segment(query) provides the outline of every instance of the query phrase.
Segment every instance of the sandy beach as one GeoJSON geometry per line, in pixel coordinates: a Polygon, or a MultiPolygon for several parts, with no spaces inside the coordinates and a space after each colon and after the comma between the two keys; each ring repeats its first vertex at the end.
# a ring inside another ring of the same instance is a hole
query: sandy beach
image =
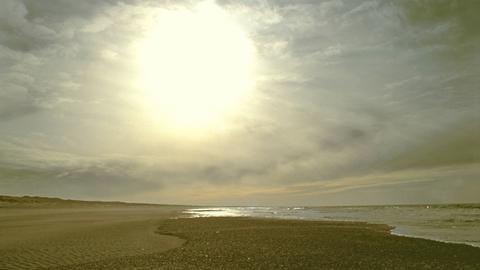
{"type": "Polygon", "coordinates": [[[60,203],[50,207],[28,206],[0,207],[0,269],[233,269],[480,269],[480,249],[460,244],[449,244],[427,240],[389,235],[390,228],[385,225],[373,225],[362,223],[305,221],[268,219],[238,218],[174,218],[184,207],[178,206],[114,205],[65,206],[60,203]]]}
{"type": "Polygon", "coordinates": [[[172,216],[183,207],[169,206],[140,205],[117,203],[90,203],[62,201],[42,200],[33,203],[27,200],[6,203],[4,199],[0,211],[0,269],[34,269],[55,267],[76,264],[136,255],[155,253],[181,246],[184,240],[174,236],[160,235],[155,232],[161,220],[172,216]]]}

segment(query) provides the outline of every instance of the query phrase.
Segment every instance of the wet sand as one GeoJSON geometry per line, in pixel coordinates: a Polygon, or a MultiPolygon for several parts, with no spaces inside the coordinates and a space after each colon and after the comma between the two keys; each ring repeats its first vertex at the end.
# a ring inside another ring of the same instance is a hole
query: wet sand
{"type": "Polygon", "coordinates": [[[143,206],[116,207],[112,206],[92,207],[28,208],[18,208],[0,209],[0,269],[4,270],[13,269],[28,269],[49,268],[129,256],[155,253],[181,246],[185,241],[175,236],[162,235],[155,233],[160,220],[170,217],[176,213],[180,207],[157,206],[159,207],[143,206]]]}
{"type": "Polygon", "coordinates": [[[480,269],[480,248],[391,235],[389,226],[360,223],[238,218],[174,218],[184,207],[179,206],[117,205],[90,205],[86,207],[61,207],[62,203],[47,207],[29,206],[0,208],[0,269],[144,269],[480,269]]]}
{"type": "Polygon", "coordinates": [[[160,226],[158,233],[175,235],[188,240],[182,247],[159,253],[106,260],[92,264],[80,264],[58,269],[259,269],[480,269],[480,249],[460,244],[449,244],[427,240],[395,236],[388,233],[390,228],[385,225],[371,225],[360,223],[301,221],[244,218],[197,218],[165,220],[160,226]]]}

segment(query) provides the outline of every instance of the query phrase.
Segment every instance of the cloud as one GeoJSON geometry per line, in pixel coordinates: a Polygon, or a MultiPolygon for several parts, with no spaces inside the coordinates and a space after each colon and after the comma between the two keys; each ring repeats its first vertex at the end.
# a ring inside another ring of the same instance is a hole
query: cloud
{"type": "Polygon", "coordinates": [[[456,165],[461,164],[476,164],[480,163],[480,127],[476,118],[469,119],[462,123],[455,124],[447,130],[443,130],[437,134],[433,135],[429,140],[418,145],[414,151],[407,151],[400,154],[385,162],[387,167],[397,170],[411,168],[431,168],[456,165]]]}
{"type": "Polygon", "coordinates": [[[6,0],[0,12],[0,155],[0,186],[2,191],[15,194],[40,192],[44,195],[90,198],[135,199],[166,202],[244,203],[309,204],[414,201],[413,197],[403,198],[394,192],[395,188],[406,190],[415,189],[414,195],[436,189],[428,199],[440,202],[442,193],[445,202],[462,200],[463,183],[472,190],[479,187],[473,181],[478,173],[480,144],[478,76],[475,72],[479,63],[477,18],[473,12],[476,1],[413,1],[398,3],[387,1],[239,1],[217,1],[248,33],[255,43],[258,61],[256,90],[239,113],[231,117],[227,128],[208,130],[208,136],[195,139],[171,135],[156,122],[145,116],[144,97],[136,82],[138,75],[138,44],[147,33],[157,11],[169,6],[151,1],[62,1],[6,0]],[[443,188],[452,190],[449,196],[438,191],[443,188]]]}
{"type": "Polygon", "coordinates": [[[0,42],[6,45],[8,48],[20,51],[28,51],[33,49],[37,46],[40,46],[47,42],[53,40],[56,34],[55,31],[41,24],[36,23],[32,23],[26,19],[28,11],[25,5],[21,2],[13,0],[6,0],[3,4],[2,12],[0,10],[0,21],[2,32],[0,42]]]}
{"type": "Polygon", "coordinates": [[[143,172],[144,167],[137,162],[140,160],[132,160],[127,157],[92,157],[68,154],[46,149],[29,147],[25,145],[2,143],[1,148],[8,158],[3,157],[0,162],[0,186],[2,190],[32,194],[50,195],[55,194],[70,197],[96,198],[101,197],[107,198],[130,197],[153,188],[159,190],[162,186],[162,179],[149,177],[143,172]]]}

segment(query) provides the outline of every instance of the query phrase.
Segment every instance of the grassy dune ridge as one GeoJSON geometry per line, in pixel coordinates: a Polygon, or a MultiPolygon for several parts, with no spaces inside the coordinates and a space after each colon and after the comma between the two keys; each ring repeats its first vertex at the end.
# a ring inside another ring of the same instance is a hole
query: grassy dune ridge
{"type": "Polygon", "coordinates": [[[136,203],[132,203],[117,201],[90,201],[78,200],[64,199],[51,197],[29,196],[14,196],[0,195],[0,208],[23,207],[82,207],[86,206],[99,207],[103,206],[106,207],[110,207],[117,206],[115,207],[126,206],[158,206],[162,204],[136,203]]]}

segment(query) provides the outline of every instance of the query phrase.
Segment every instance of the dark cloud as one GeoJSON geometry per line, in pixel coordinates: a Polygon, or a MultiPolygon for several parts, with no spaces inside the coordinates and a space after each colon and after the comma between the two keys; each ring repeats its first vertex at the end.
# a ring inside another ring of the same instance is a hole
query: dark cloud
{"type": "Polygon", "coordinates": [[[386,162],[386,166],[390,169],[398,170],[410,168],[431,168],[449,166],[464,164],[476,164],[480,163],[480,119],[477,117],[468,119],[469,121],[462,123],[457,123],[448,129],[440,131],[418,145],[415,145],[413,149],[403,152],[386,162]]]}
{"type": "Polygon", "coordinates": [[[0,165],[0,188],[11,193],[22,194],[22,193],[52,196],[95,198],[103,197],[108,198],[134,197],[138,194],[154,189],[161,190],[162,186],[162,179],[150,179],[144,175],[139,175],[139,169],[135,163],[118,160],[112,160],[108,161],[90,161],[72,165],[65,164],[59,165],[47,165],[48,167],[24,164],[23,166],[18,165],[4,164],[0,165]]]}
{"type": "Polygon", "coordinates": [[[57,33],[52,29],[42,24],[36,22],[27,17],[29,14],[29,10],[22,1],[7,0],[3,3],[3,7],[0,13],[0,43],[13,50],[25,52],[44,47],[48,44],[53,42],[56,38],[57,33]]]}
{"type": "Polygon", "coordinates": [[[451,1],[443,0],[438,1],[427,0],[413,1],[403,2],[399,5],[404,8],[407,22],[419,27],[438,28],[442,27],[446,23],[452,23],[455,39],[445,39],[444,42],[454,41],[455,42],[468,42],[473,38],[477,39],[480,35],[480,31],[477,26],[480,22],[480,20],[476,14],[476,10],[480,9],[480,2],[473,0],[468,0],[464,1],[458,0],[451,1]]]}

